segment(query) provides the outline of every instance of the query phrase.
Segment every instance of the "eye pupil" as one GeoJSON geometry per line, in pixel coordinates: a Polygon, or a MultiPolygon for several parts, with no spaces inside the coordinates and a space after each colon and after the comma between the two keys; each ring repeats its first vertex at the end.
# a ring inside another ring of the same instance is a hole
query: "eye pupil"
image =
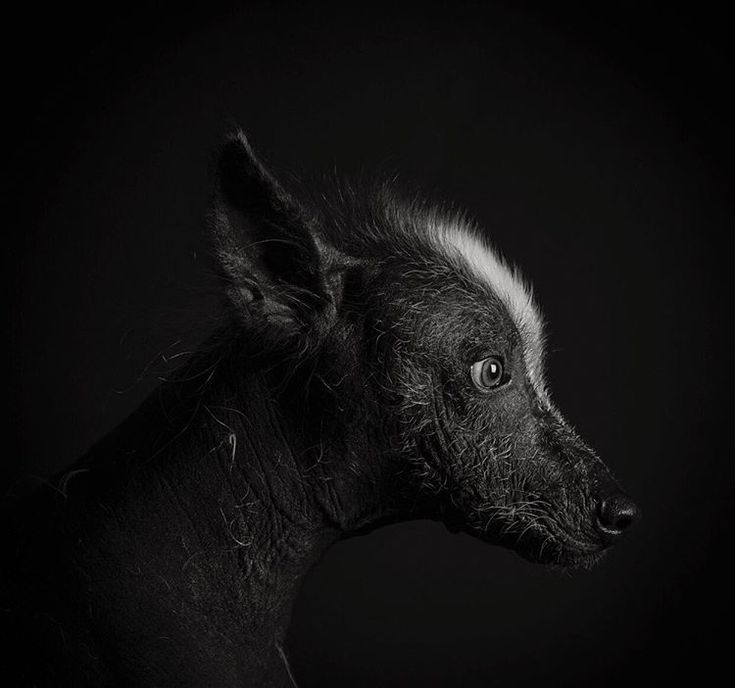
{"type": "Polygon", "coordinates": [[[500,366],[496,361],[490,360],[485,360],[483,367],[483,383],[489,386],[495,384],[499,378],[500,374],[500,366]]]}
{"type": "Polygon", "coordinates": [[[482,390],[492,389],[499,386],[503,381],[503,366],[501,360],[495,357],[489,357],[473,364],[471,371],[471,376],[475,386],[482,390]]]}

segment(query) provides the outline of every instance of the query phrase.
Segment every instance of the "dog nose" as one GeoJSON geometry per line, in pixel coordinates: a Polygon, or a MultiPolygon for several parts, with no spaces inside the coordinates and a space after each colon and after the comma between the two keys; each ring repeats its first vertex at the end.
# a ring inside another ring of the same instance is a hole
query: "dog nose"
{"type": "Polygon", "coordinates": [[[620,539],[640,518],[640,511],[634,502],[624,494],[617,493],[604,498],[599,504],[597,514],[597,527],[606,542],[610,544],[620,539]]]}

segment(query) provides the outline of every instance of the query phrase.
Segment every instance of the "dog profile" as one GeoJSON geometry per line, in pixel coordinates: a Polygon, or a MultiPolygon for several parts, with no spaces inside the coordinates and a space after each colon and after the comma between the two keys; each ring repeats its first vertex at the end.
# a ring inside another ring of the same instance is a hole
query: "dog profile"
{"type": "Polygon", "coordinates": [[[202,348],[125,421],[52,482],[6,508],[5,527],[11,562],[2,578],[5,625],[14,646],[41,649],[31,664],[18,649],[16,672],[22,684],[43,686],[276,686],[293,682],[282,643],[302,577],[331,544],[351,534],[408,519],[430,518],[543,564],[566,568],[591,567],[638,519],[638,509],[595,453],[569,425],[551,399],[544,377],[544,324],[530,287],[469,220],[419,200],[404,201],[385,184],[365,192],[344,184],[307,202],[286,190],[257,157],[244,135],[237,131],[221,147],[208,230],[221,290],[223,323],[202,348]]]}

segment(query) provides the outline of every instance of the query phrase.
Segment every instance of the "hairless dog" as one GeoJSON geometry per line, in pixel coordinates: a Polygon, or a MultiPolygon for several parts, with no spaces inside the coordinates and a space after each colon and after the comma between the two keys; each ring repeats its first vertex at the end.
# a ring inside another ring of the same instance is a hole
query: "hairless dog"
{"type": "Polygon", "coordinates": [[[189,361],[130,417],[48,485],[7,506],[3,525],[11,565],[4,568],[2,591],[7,647],[15,648],[15,675],[22,686],[279,686],[294,683],[283,648],[285,630],[304,574],[332,543],[351,534],[407,519],[430,518],[541,563],[564,568],[589,567],[635,523],[637,510],[596,455],[571,428],[552,401],[544,379],[544,326],[529,287],[467,219],[418,200],[403,201],[385,184],[360,193],[346,184],[307,202],[286,191],[258,159],[242,133],[232,135],[220,150],[209,232],[225,313],[221,326],[189,361]]]}

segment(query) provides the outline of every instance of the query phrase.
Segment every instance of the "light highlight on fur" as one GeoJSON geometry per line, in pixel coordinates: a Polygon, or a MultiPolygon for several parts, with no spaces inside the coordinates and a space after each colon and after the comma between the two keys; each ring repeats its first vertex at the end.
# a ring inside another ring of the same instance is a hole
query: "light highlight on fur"
{"type": "Polygon", "coordinates": [[[432,234],[442,250],[452,259],[459,259],[469,267],[471,272],[491,288],[507,309],[520,334],[523,343],[524,359],[530,379],[540,398],[548,405],[550,404],[543,375],[544,341],[543,320],[533,298],[532,289],[523,279],[518,270],[509,266],[478,232],[464,222],[438,223],[432,228],[432,234]]]}

